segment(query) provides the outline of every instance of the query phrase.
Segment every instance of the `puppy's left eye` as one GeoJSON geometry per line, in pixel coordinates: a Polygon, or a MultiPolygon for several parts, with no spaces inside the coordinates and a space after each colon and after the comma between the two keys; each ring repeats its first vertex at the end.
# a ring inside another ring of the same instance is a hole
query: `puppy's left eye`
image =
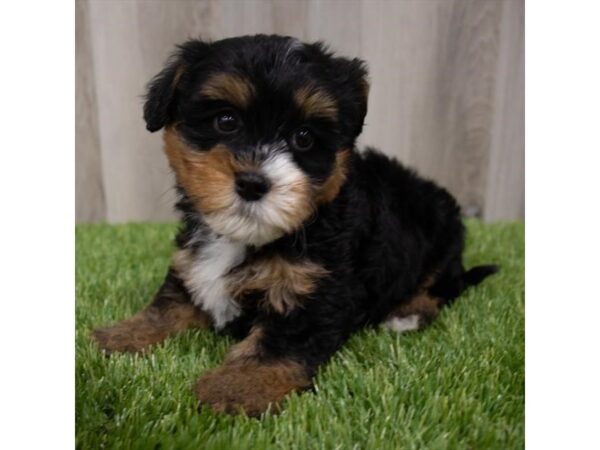
{"type": "Polygon", "coordinates": [[[314,144],[314,138],[312,132],[307,128],[303,127],[295,131],[292,136],[292,144],[295,148],[299,150],[304,151],[311,149],[314,144]]]}
{"type": "Polygon", "coordinates": [[[214,126],[217,131],[222,134],[230,134],[234,133],[238,130],[240,126],[240,122],[237,116],[232,112],[225,112],[217,115],[214,120],[214,126]]]}

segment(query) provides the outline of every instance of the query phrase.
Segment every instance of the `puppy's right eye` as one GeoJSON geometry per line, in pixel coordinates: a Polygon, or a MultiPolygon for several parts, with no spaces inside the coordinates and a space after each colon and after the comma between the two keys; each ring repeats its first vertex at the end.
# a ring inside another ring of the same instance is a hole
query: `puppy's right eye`
{"type": "Polygon", "coordinates": [[[314,143],[314,139],[313,135],[309,129],[305,127],[302,127],[294,132],[292,136],[292,143],[295,148],[302,151],[306,151],[311,149],[314,143]]]}
{"type": "Polygon", "coordinates": [[[214,127],[216,131],[222,134],[232,134],[239,130],[240,126],[240,122],[237,116],[232,112],[225,112],[217,115],[214,120],[214,127]]]}

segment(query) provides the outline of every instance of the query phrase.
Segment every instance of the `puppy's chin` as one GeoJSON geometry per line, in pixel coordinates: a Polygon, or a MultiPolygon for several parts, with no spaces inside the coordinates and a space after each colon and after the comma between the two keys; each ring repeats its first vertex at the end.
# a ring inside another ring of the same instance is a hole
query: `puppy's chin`
{"type": "Polygon", "coordinates": [[[204,220],[213,231],[234,241],[241,242],[247,245],[260,246],[267,244],[300,227],[311,209],[302,201],[295,202],[291,199],[281,206],[273,198],[268,197],[256,202],[246,202],[238,198],[230,208],[205,215],[204,220]]]}
{"type": "Polygon", "coordinates": [[[234,241],[258,247],[269,243],[277,239],[285,234],[285,230],[274,226],[265,222],[256,216],[235,212],[220,212],[205,216],[205,220],[208,225],[213,231],[234,241]]]}

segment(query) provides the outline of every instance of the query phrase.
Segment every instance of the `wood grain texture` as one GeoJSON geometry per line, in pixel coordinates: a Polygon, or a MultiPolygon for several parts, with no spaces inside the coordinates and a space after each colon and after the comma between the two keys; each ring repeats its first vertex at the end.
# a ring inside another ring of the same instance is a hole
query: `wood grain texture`
{"type": "Polygon", "coordinates": [[[76,94],[75,98],[76,120],[76,218],[77,222],[92,222],[101,221],[106,218],[106,209],[103,186],[100,144],[98,129],[97,104],[94,76],[94,69],[92,60],[89,9],[89,3],[82,1],[76,1],[76,58],[78,66],[76,73],[76,94]]]}
{"type": "Polygon", "coordinates": [[[524,2],[517,0],[503,2],[503,13],[498,62],[493,102],[495,109],[491,132],[493,138],[491,142],[484,215],[484,220],[493,221],[516,217],[524,217],[525,212],[524,185],[525,174],[524,157],[525,127],[525,106],[524,102],[525,88],[524,76],[525,70],[524,35],[524,2]]]}
{"type": "Polygon", "coordinates": [[[158,72],[174,45],[190,37],[213,39],[246,34],[273,33],[292,35],[306,41],[324,40],[342,55],[363,57],[369,64],[372,87],[365,129],[358,143],[375,146],[447,187],[458,198],[467,214],[481,216],[489,220],[522,218],[524,214],[523,137],[524,71],[523,0],[316,0],[298,1],[276,0],[142,1],[78,0],[89,9],[89,23],[80,21],[91,41],[77,53],[78,80],[83,77],[98,103],[86,102],[82,108],[96,109],[97,118],[87,113],[78,114],[78,180],[88,180],[85,169],[101,181],[99,191],[78,181],[77,220],[107,220],[111,222],[172,219],[172,177],[162,154],[160,135],[146,132],[141,116],[142,96],[147,81],[158,72]],[[91,213],[83,207],[88,196],[91,213]],[[104,209],[98,195],[103,192],[104,209]]]}

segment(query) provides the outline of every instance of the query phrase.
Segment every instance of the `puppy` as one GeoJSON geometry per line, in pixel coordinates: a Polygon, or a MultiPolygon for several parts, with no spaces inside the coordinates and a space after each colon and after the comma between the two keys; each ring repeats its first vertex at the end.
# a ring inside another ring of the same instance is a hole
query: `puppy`
{"type": "Polygon", "coordinates": [[[164,130],[165,151],[175,175],[181,223],[174,256],[164,282],[150,305],[126,321],[93,331],[93,339],[107,352],[138,352],[188,328],[205,327],[229,333],[242,340],[231,348],[222,366],[204,374],[194,386],[199,403],[221,412],[258,415],[270,408],[276,412],[287,394],[309,388],[317,368],[328,360],[358,328],[380,324],[397,332],[423,328],[468,287],[497,271],[495,266],[479,266],[466,271],[461,263],[465,235],[458,204],[448,192],[370,148],[361,154],[354,148],[366,114],[369,87],[366,66],[361,60],[336,57],[320,44],[305,44],[288,37],[258,35],[227,39],[212,43],[192,40],[181,45],[164,68],[150,83],[143,112],[148,131],[164,130]]]}

